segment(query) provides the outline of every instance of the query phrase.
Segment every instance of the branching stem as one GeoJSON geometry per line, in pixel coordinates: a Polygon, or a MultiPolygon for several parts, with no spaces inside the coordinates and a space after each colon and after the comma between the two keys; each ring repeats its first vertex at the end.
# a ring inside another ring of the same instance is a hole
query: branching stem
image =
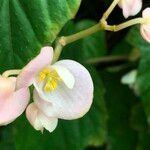
{"type": "Polygon", "coordinates": [[[17,75],[20,74],[21,70],[17,69],[19,70],[9,70],[5,71],[2,75],[2,77],[6,77],[6,78],[13,75],[17,75]]]}

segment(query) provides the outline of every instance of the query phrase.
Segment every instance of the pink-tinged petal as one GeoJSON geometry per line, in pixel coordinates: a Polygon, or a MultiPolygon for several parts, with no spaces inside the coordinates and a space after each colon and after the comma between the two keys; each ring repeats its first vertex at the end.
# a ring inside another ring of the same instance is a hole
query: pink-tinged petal
{"type": "Polygon", "coordinates": [[[44,128],[50,132],[53,132],[57,126],[58,122],[58,119],[56,118],[52,118],[48,117],[45,115],[43,113],[36,105],[36,104],[33,103],[31,104],[27,107],[26,114],[27,118],[32,126],[37,130],[39,130],[43,132],[44,128]]]}
{"type": "Polygon", "coordinates": [[[52,62],[53,56],[53,48],[51,47],[43,47],[41,50],[40,54],[32,60],[25,66],[20,74],[17,79],[17,89],[20,89],[21,88],[30,86],[33,82],[34,77],[45,67],[52,62]]]}
{"type": "Polygon", "coordinates": [[[142,13],[142,17],[145,18],[146,18],[150,17],[150,7],[149,7],[145,9],[144,9],[142,13]]]}
{"type": "Polygon", "coordinates": [[[75,83],[73,88],[69,89],[65,84],[60,84],[58,88],[55,90],[49,93],[45,93],[45,95],[39,93],[40,97],[39,96],[35,91],[34,95],[34,100],[37,104],[40,109],[48,116],[55,117],[63,119],[68,119],[68,120],[72,119],[76,119],[81,117],[87,113],[91,106],[93,98],[93,83],[90,75],[88,71],[85,67],[78,63],[74,61],[68,60],[63,60],[58,62],[54,65],[58,65],[64,67],[69,70],[72,75],[73,75],[75,79],[75,83]]]}
{"type": "Polygon", "coordinates": [[[143,38],[145,40],[150,43],[150,24],[149,26],[147,25],[141,25],[140,31],[143,38]]]}
{"type": "Polygon", "coordinates": [[[127,18],[130,16],[133,16],[139,13],[142,7],[142,0],[121,0],[119,3],[120,8],[122,8],[124,17],[127,18]]]}
{"type": "Polygon", "coordinates": [[[14,92],[16,83],[16,78],[15,77],[5,78],[1,76],[0,77],[0,99],[8,96],[14,92]]]}
{"type": "Polygon", "coordinates": [[[130,16],[134,16],[140,12],[142,8],[142,0],[133,0],[131,7],[131,11],[130,16]]]}
{"type": "Polygon", "coordinates": [[[30,94],[28,89],[26,88],[22,88],[8,96],[6,99],[6,97],[2,98],[1,96],[0,101],[0,125],[6,125],[13,121],[14,120],[21,115],[24,111],[28,103],[30,98],[30,94]]]}
{"type": "Polygon", "coordinates": [[[34,103],[32,103],[27,107],[26,112],[26,116],[31,125],[35,128],[34,129],[38,130],[43,131],[43,127],[41,123],[37,118],[38,114],[38,109],[34,103]]]}
{"type": "MultiPolygon", "coordinates": [[[[141,25],[141,29],[140,29],[142,37],[148,42],[150,43],[150,23],[149,22],[141,25]]],[[[146,18],[150,20],[150,8],[146,8],[143,12],[142,14],[143,18],[146,18]]]]}

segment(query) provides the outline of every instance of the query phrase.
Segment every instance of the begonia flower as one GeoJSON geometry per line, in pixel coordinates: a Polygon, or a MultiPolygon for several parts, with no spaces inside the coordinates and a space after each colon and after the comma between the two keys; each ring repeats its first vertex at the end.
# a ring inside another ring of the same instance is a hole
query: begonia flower
{"type": "Polygon", "coordinates": [[[10,123],[13,121],[23,113],[29,101],[30,95],[29,91],[27,87],[23,87],[18,89],[16,89],[16,79],[15,77],[11,77],[5,78],[7,77],[0,76],[0,126],[9,124],[10,123]]]}
{"type": "Polygon", "coordinates": [[[148,42],[150,43],[150,8],[147,8],[143,11],[142,16],[143,18],[147,19],[147,22],[141,25],[141,34],[144,39],[148,42]]]}
{"type": "Polygon", "coordinates": [[[139,13],[142,7],[142,0],[120,0],[119,5],[120,8],[122,8],[123,14],[124,17],[127,18],[130,16],[134,16],[139,13]]]}
{"type": "Polygon", "coordinates": [[[57,121],[59,118],[62,119],[70,120],[79,118],[86,114],[89,110],[91,106],[93,97],[93,83],[90,75],[86,68],[77,62],[70,60],[61,60],[53,64],[52,65],[53,53],[53,49],[50,47],[45,47],[41,49],[41,53],[28,64],[27,64],[18,77],[18,83],[17,85],[20,89],[23,85],[30,86],[32,83],[35,87],[33,95],[34,103],[30,104],[26,111],[27,117],[29,121],[33,126],[37,130],[42,130],[45,128],[52,132],[57,125],[57,121]],[[52,124],[51,126],[48,124],[52,124]]]}

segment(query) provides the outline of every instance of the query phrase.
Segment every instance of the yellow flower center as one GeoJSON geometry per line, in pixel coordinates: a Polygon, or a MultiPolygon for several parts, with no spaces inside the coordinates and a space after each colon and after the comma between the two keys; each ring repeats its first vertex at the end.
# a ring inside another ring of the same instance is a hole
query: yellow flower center
{"type": "Polygon", "coordinates": [[[43,69],[39,74],[39,81],[41,82],[45,80],[46,82],[43,89],[44,89],[45,92],[50,92],[55,90],[58,86],[58,81],[60,81],[60,78],[57,72],[53,69],[45,68],[47,69],[43,69]]]}

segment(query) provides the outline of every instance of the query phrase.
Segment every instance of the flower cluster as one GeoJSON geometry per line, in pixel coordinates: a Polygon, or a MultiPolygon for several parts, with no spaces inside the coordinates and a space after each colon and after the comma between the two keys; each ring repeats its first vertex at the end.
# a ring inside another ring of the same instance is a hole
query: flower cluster
{"type": "MultiPolygon", "coordinates": [[[[9,124],[22,114],[26,108],[26,116],[32,126],[37,130],[43,131],[45,127],[51,133],[56,127],[59,119],[71,120],[79,118],[85,115],[89,110],[91,106],[93,98],[93,83],[90,74],[85,67],[78,63],[72,60],[61,60],[53,64],[52,65],[53,55],[53,47],[43,47],[39,55],[29,62],[21,71],[17,77],[9,77],[9,75],[4,74],[0,75],[0,126],[9,124]],[[33,91],[33,97],[30,96],[30,92],[29,88],[32,84],[34,86],[33,91]],[[30,99],[34,100],[28,105],[30,99]]],[[[150,8],[145,9],[142,14],[142,18],[137,18],[118,25],[111,26],[107,24],[106,20],[116,5],[119,5],[123,12],[124,17],[127,18],[130,16],[133,16],[139,13],[142,7],[142,0],[115,0],[110,7],[103,16],[101,20],[102,22],[103,29],[110,31],[118,31],[125,28],[135,24],[140,23],[141,25],[141,35],[146,41],[150,43],[150,8]]],[[[136,81],[137,71],[133,71],[128,74],[122,78],[122,83],[127,84],[139,95],[138,87],[136,81]]],[[[93,33],[93,27],[91,33],[91,27],[88,33],[86,29],[85,31],[74,35],[74,36],[79,35],[75,40],[79,39],[83,36],[93,33]]],[[[95,32],[99,31],[99,23],[98,26],[96,24],[95,32]]],[[[72,37],[71,40],[67,43],[72,42],[72,37]]],[[[64,46],[65,44],[61,44],[64,46]]]]}
{"type": "MultiPolygon", "coordinates": [[[[119,5],[120,8],[122,8],[124,17],[127,18],[130,16],[133,16],[139,13],[142,8],[142,0],[120,0],[119,5]]],[[[144,39],[148,42],[150,43],[150,8],[145,8],[147,9],[143,10],[142,14],[142,18],[144,19],[142,23],[141,24],[141,34],[144,39]]]]}
{"type": "Polygon", "coordinates": [[[41,49],[40,54],[32,60],[24,67],[20,73],[17,78],[11,77],[0,77],[0,125],[6,125],[14,120],[23,113],[25,109],[27,118],[33,127],[37,130],[43,131],[44,128],[51,132],[56,128],[59,118],[61,119],[70,120],[79,118],[86,114],[90,108],[92,103],[93,95],[93,83],[90,75],[86,68],[80,64],[74,61],[70,60],[62,60],[52,64],[53,54],[53,49],[50,47],[45,47],[41,49]],[[29,86],[34,85],[33,98],[33,102],[28,105],[30,98],[29,86]]]}

